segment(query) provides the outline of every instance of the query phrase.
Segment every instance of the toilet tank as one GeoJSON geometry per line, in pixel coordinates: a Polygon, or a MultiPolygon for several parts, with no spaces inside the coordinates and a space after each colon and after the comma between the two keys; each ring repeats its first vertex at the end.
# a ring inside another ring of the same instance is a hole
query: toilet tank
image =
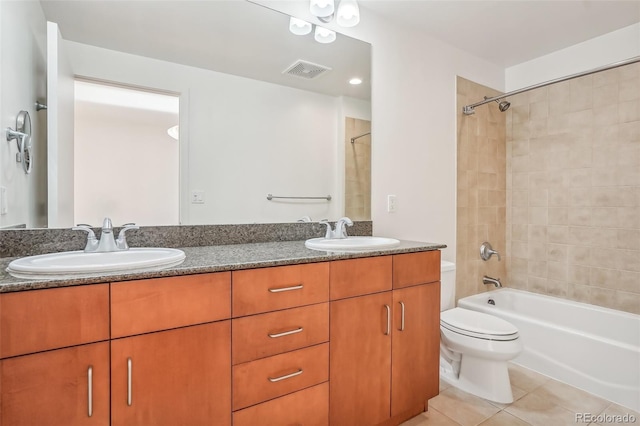
{"type": "Polygon", "coordinates": [[[455,307],[455,265],[454,263],[442,260],[441,263],[441,312],[455,307]]]}

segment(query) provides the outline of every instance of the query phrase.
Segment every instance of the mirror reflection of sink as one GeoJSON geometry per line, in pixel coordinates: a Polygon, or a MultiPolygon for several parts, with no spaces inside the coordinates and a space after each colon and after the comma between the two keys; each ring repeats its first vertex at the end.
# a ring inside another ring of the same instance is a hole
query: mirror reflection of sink
{"type": "Polygon", "coordinates": [[[383,237],[365,236],[349,236],[349,237],[342,239],[314,238],[305,241],[305,246],[310,249],[328,251],[355,251],[370,250],[392,248],[399,245],[400,241],[396,239],[383,237]]]}
{"type": "Polygon", "coordinates": [[[63,252],[32,256],[16,259],[9,264],[7,270],[13,277],[32,279],[51,279],[92,275],[102,273],[124,273],[139,272],[175,266],[181,263],[185,258],[184,252],[178,249],[166,248],[131,248],[126,250],[111,252],[93,252],[75,251],[63,252]]]}

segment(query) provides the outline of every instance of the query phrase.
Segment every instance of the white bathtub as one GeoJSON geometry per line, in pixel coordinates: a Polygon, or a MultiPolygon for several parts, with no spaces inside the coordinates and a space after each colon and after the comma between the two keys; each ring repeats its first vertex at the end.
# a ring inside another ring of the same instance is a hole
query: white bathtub
{"type": "Polygon", "coordinates": [[[633,314],[543,295],[512,289],[500,289],[460,299],[457,306],[495,315],[514,324],[519,330],[524,347],[523,352],[513,362],[548,376],[640,412],[640,315],[633,314]],[[489,298],[494,301],[495,305],[489,304],[489,298]]]}

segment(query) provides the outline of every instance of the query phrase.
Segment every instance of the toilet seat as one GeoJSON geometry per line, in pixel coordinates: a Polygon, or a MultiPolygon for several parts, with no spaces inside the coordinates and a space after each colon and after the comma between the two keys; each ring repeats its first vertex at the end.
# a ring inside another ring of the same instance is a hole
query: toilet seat
{"type": "Polygon", "coordinates": [[[480,339],[496,341],[509,341],[518,339],[519,335],[516,327],[510,323],[500,318],[480,312],[459,308],[454,308],[441,313],[440,325],[444,328],[452,332],[469,337],[480,339]]]}

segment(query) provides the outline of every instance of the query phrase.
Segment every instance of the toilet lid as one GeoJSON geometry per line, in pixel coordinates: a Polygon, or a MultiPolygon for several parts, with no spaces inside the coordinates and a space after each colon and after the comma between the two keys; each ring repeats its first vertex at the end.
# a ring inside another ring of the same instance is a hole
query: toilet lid
{"type": "Polygon", "coordinates": [[[513,340],[518,338],[518,329],[512,324],[500,318],[480,312],[459,308],[454,308],[441,313],[441,326],[454,332],[472,337],[481,338],[492,340],[513,340]]]}

